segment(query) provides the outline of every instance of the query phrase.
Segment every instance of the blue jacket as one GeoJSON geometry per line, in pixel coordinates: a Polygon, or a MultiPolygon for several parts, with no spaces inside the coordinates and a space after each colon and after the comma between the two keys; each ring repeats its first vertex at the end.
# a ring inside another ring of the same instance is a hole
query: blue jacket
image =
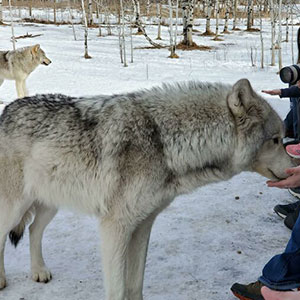
{"type": "Polygon", "coordinates": [[[280,98],[287,97],[292,98],[296,98],[300,97],[300,88],[299,90],[298,86],[291,86],[291,87],[283,89],[281,89],[281,93],[280,98]]]}

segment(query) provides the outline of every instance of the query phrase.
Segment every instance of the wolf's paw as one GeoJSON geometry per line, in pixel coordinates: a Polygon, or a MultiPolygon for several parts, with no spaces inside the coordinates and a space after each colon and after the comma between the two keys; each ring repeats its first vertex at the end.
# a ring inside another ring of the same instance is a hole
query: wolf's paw
{"type": "Polygon", "coordinates": [[[0,277],[0,289],[1,291],[4,287],[5,289],[6,284],[6,280],[5,277],[0,277]]]}
{"type": "Polygon", "coordinates": [[[52,278],[51,272],[44,266],[45,267],[40,267],[32,269],[32,279],[33,281],[46,283],[49,282],[52,278]]]}

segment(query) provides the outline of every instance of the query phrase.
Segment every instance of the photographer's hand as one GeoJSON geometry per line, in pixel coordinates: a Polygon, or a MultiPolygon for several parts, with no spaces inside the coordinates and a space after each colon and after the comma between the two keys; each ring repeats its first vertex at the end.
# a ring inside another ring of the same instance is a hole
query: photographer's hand
{"type": "Polygon", "coordinates": [[[262,90],[262,92],[270,95],[279,95],[280,97],[281,93],[281,90],[279,89],[275,89],[273,90],[262,90]]]}

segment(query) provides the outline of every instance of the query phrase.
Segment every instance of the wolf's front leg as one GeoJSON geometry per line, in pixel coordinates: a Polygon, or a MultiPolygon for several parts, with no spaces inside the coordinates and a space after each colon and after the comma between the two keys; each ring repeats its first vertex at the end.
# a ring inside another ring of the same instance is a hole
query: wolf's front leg
{"type": "Polygon", "coordinates": [[[21,80],[17,80],[15,81],[16,87],[18,98],[22,98],[25,97],[25,94],[23,90],[23,81],[21,80]]]}
{"type": "Polygon", "coordinates": [[[5,271],[4,266],[4,253],[6,238],[6,234],[0,237],[0,290],[4,288],[6,285],[5,271]]]}
{"type": "Polygon", "coordinates": [[[44,282],[46,283],[51,280],[51,274],[45,264],[42,254],[42,241],[43,233],[46,227],[50,222],[53,218],[57,212],[57,209],[53,207],[48,207],[41,204],[36,204],[36,213],[34,221],[29,227],[30,233],[30,244],[31,264],[32,280],[39,282],[44,282]]]}
{"type": "Polygon", "coordinates": [[[24,96],[22,97],[27,97],[29,95],[26,85],[26,80],[23,80],[22,83],[22,88],[23,94],[24,96]]]}
{"type": "Polygon", "coordinates": [[[150,216],[137,227],[133,233],[128,249],[127,256],[127,267],[126,286],[127,294],[126,300],[143,300],[143,292],[142,294],[145,267],[148,245],[150,237],[151,229],[156,216],[156,213],[150,216]]]}
{"type": "Polygon", "coordinates": [[[101,246],[102,254],[102,261],[104,276],[104,283],[106,295],[106,300],[125,300],[125,289],[126,267],[126,255],[128,246],[131,236],[132,231],[125,226],[120,225],[118,221],[108,220],[100,221],[101,246]]]}

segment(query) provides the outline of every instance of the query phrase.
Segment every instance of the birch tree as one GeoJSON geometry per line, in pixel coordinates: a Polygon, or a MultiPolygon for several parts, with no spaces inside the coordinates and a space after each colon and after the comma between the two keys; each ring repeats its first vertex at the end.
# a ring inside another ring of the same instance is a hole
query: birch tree
{"type": "Polygon", "coordinates": [[[129,66],[127,64],[126,53],[125,36],[125,22],[124,15],[123,0],[120,0],[120,8],[122,24],[122,44],[123,48],[122,46],[124,61],[124,67],[125,67],[129,66]]]}
{"type": "Polygon", "coordinates": [[[202,34],[205,35],[214,35],[210,29],[211,25],[210,24],[211,19],[211,15],[213,4],[213,0],[207,0],[206,7],[206,31],[202,34]]]}
{"type": "Polygon", "coordinates": [[[220,7],[219,0],[216,0],[216,27],[215,36],[215,40],[219,39],[218,38],[219,30],[219,19],[220,7]]]}
{"type": "Polygon", "coordinates": [[[161,21],[162,17],[161,12],[162,7],[161,0],[156,0],[157,17],[157,23],[158,27],[157,38],[155,39],[160,40],[161,40],[161,21]]]}
{"type": "Polygon", "coordinates": [[[281,70],[282,66],[282,33],[281,15],[282,11],[282,0],[279,0],[278,13],[278,56],[279,70],[281,70]]]}
{"type": "Polygon", "coordinates": [[[232,30],[237,30],[236,24],[237,22],[236,23],[237,17],[237,12],[238,4],[238,0],[232,0],[234,1],[233,6],[233,25],[232,30]]]}
{"type": "Polygon", "coordinates": [[[11,26],[12,38],[11,38],[13,45],[13,50],[16,50],[16,45],[15,45],[16,43],[14,31],[14,24],[13,20],[12,9],[11,0],[9,0],[9,7],[11,22],[11,26]]]}
{"type": "Polygon", "coordinates": [[[3,13],[2,4],[2,0],[0,0],[0,24],[3,24],[3,13]]]}
{"type": "Polygon", "coordinates": [[[271,26],[271,66],[275,66],[275,19],[274,8],[274,4],[273,0],[269,0],[270,2],[270,8],[271,26]]]}
{"type": "Polygon", "coordinates": [[[182,0],[182,6],[183,26],[183,34],[184,38],[183,40],[183,44],[189,47],[193,45],[192,33],[193,23],[193,16],[194,4],[194,0],[182,0]]]}
{"type": "Polygon", "coordinates": [[[92,7],[92,0],[88,0],[88,24],[89,26],[93,24],[93,20],[92,7]]]}
{"type": "MultiPolygon", "coordinates": [[[[175,53],[176,49],[176,40],[173,36],[173,10],[172,1],[170,0],[168,0],[169,12],[169,18],[170,18],[169,22],[169,26],[170,44],[170,54],[169,58],[179,58],[177,54],[175,53]]],[[[178,0],[177,2],[177,10],[178,8],[178,0]]],[[[176,32],[175,30],[175,34],[177,34],[176,32]]]]}
{"type": "Polygon", "coordinates": [[[248,31],[251,30],[252,22],[252,18],[251,20],[252,16],[251,17],[252,13],[252,4],[253,0],[248,0],[247,9],[247,29],[248,31]]]}
{"type": "Polygon", "coordinates": [[[264,66],[264,44],[262,32],[262,0],[260,0],[259,7],[259,12],[260,28],[260,33],[261,49],[261,67],[263,70],[264,66]]]}
{"type": "Polygon", "coordinates": [[[84,23],[85,30],[84,41],[85,52],[84,56],[86,59],[90,59],[91,57],[88,53],[88,27],[86,15],[85,9],[84,0],[81,0],[82,11],[82,15],[84,23]]]}
{"type": "Polygon", "coordinates": [[[140,5],[139,0],[132,0],[133,2],[135,14],[136,18],[135,16],[135,23],[138,28],[138,34],[142,34],[143,33],[141,28],[140,27],[141,22],[140,19],[140,5]]]}
{"type": "Polygon", "coordinates": [[[226,33],[230,32],[228,31],[228,27],[229,11],[229,1],[227,0],[225,0],[224,5],[225,3],[225,15],[224,28],[223,33],[226,33]]]}

